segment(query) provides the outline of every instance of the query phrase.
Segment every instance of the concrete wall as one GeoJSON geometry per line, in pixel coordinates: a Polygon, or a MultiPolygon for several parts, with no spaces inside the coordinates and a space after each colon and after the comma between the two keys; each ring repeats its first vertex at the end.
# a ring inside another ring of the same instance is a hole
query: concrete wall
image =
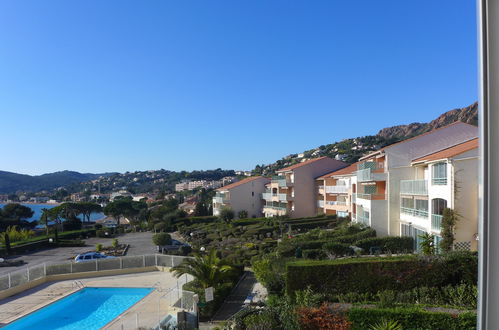
{"type": "Polygon", "coordinates": [[[316,178],[325,174],[336,170],[345,167],[346,163],[329,158],[323,158],[293,170],[294,176],[294,183],[293,187],[294,193],[294,210],[290,215],[295,218],[315,216],[317,213],[317,205],[316,178]]]}
{"type": "Polygon", "coordinates": [[[262,217],[263,202],[261,193],[265,192],[265,186],[269,181],[267,178],[261,177],[246,183],[237,186],[233,188],[229,189],[230,199],[230,206],[235,213],[236,218],[238,213],[238,212],[242,210],[246,210],[249,217],[262,217]]]}

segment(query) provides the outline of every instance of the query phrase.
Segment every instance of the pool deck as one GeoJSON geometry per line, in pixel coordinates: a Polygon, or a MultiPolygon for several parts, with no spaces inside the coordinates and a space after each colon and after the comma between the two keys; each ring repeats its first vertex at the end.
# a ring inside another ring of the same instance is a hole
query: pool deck
{"type": "MultiPolygon", "coordinates": [[[[185,276],[178,279],[168,272],[155,271],[142,273],[77,279],[85,286],[92,287],[156,287],[152,292],[117,318],[108,324],[104,329],[134,329],[138,327],[151,328],[158,324],[158,319],[164,317],[169,313],[176,314],[180,309],[171,306],[172,302],[178,297],[178,291],[170,289],[180,288],[186,280],[185,276]]],[[[72,293],[80,289],[74,283],[74,279],[55,282],[49,282],[0,301],[0,327],[9,323],[72,293]]]]}

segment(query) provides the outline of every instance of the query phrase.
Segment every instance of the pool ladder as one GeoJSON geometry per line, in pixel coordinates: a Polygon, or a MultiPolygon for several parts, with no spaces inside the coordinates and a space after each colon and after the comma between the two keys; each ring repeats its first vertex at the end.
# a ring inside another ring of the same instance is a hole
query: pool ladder
{"type": "Polygon", "coordinates": [[[77,289],[81,289],[85,287],[83,283],[81,281],[77,280],[76,280],[72,282],[72,289],[77,288],[77,289]]]}

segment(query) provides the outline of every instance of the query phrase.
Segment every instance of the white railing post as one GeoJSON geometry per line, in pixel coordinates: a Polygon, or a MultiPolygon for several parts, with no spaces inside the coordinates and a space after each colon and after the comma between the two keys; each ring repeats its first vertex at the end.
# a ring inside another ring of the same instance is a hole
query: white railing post
{"type": "Polygon", "coordinates": [[[155,254],[155,265],[158,266],[158,256],[159,255],[155,254]]]}
{"type": "Polygon", "coordinates": [[[71,261],[70,266],[70,273],[73,273],[73,264],[71,261]]]}
{"type": "Polygon", "coordinates": [[[141,256],[144,258],[142,258],[143,260],[143,265],[144,269],[146,266],[145,255],[141,256]]]}
{"type": "Polygon", "coordinates": [[[98,261],[96,258],[95,263],[96,267],[96,271],[100,270],[98,268],[98,261]]]}
{"type": "Polygon", "coordinates": [[[44,275],[46,278],[47,274],[46,267],[46,263],[43,264],[44,271],[44,275]]]}
{"type": "Polygon", "coordinates": [[[11,273],[8,273],[8,287],[11,288],[11,273]]]}
{"type": "Polygon", "coordinates": [[[30,280],[29,267],[27,267],[27,282],[31,281],[30,280]]]}
{"type": "Polygon", "coordinates": [[[120,256],[120,269],[123,269],[123,260],[120,256]]]}

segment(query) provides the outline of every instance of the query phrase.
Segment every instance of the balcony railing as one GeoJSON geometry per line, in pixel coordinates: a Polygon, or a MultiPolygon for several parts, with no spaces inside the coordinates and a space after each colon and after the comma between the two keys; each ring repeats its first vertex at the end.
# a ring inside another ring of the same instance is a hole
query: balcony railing
{"type": "Polygon", "coordinates": [[[262,199],[267,200],[271,200],[272,196],[272,193],[262,193],[262,199]]]}
{"type": "Polygon", "coordinates": [[[420,210],[411,208],[401,207],[400,212],[404,214],[407,214],[412,216],[424,218],[428,218],[428,211],[426,210],[420,210]]]}
{"type": "Polygon", "coordinates": [[[320,208],[324,208],[324,201],[322,200],[318,200],[317,206],[320,208]]]}
{"type": "Polygon", "coordinates": [[[213,203],[224,204],[226,201],[227,200],[222,197],[215,196],[214,198],[213,196],[213,203]]]}
{"type": "Polygon", "coordinates": [[[346,206],[348,205],[346,201],[326,201],[326,204],[329,205],[333,205],[346,206]]]}
{"type": "Polygon", "coordinates": [[[278,194],[278,199],[281,201],[287,201],[288,199],[288,198],[287,194],[278,194]]]}
{"type": "Polygon", "coordinates": [[[432,185],[447,185],[447,178],[445,177],[440,178],[434,177],[432,179],[432,185]]]}
{"type": "Polygon", "coordinates": [[[366,168],[366,169],[359,170],[356,172],[357,180],[358,182],[371,181],[373,180],[372,170],[370,168],[366,168]]]}
{"type": "Polygon", "coordinates": [[[366,225],[369,225],[369,217],[363,215],[357,214],[357,218],[356,216],[357,222],[358,222],[362,223],[366,225]]]}
{"type": "Polygon", "coordinates": [[[386,200],[387,198],[386,194],[373,194],[357,193],[356,195],[356,199],[376,200],[386,200]]]}
{"type": "Polygon", "coordinates": [[[438,215],[432,214],[431,219],[431,229],[436,231],[440,231],[441,229],[442,220],[443,216],[442,215],[438,215]]]}
{"type": "Polygon", "coordinates": [[[272,177],[272,183],[277,183],[279,187],[287,187],[291,185],[293,183],[289,180],[285,178],[287,177],[283,176],[276,176],[272,177]]]}
{"type": "Polygon", "coordinates": [[[401,180],[400,183],[400,194],[421,195],[428,195],[428,181],[426,180],[401,180]]]}
{"type": "Polygon", "coordinates": [[[356,203],[356,199],[357,195],[358,194],[354,193],[352,195],[352,203],[356,203]]]}
{"type": "Polygon", "coordinates": [[[349,188],[349,186],[343,185],[338,185],[334,186],[326,186],[325,189],[326,193],[347,193],[349,188]]]}

